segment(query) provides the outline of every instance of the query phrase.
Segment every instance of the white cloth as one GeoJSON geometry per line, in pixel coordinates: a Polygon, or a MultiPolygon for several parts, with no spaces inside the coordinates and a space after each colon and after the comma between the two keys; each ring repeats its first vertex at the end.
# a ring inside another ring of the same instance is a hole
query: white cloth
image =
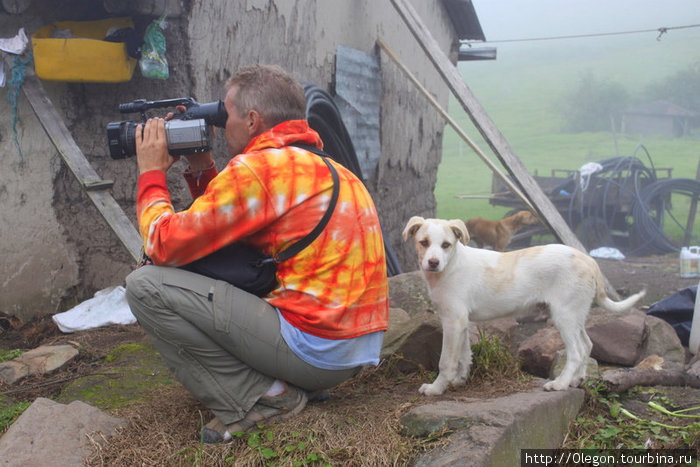
{"type": "Polygon", "coordinates": [[[133,324],[137,321],[130,309],[125,297],[125,287],[118,286],[101,290],[95,293],[94,297],[65,312],[56,314],[52,318],[62,332],[70,333],[112,324],[133,324]]]}
{"type": "Polygon", "coordinates": [[[9,53],[18,55],[22,54],[28,43],[28,39],[25,33],[24,28],[20,28],[18,33],[15,37],[9,38],[0,38],[0,50],[9,53]]]}

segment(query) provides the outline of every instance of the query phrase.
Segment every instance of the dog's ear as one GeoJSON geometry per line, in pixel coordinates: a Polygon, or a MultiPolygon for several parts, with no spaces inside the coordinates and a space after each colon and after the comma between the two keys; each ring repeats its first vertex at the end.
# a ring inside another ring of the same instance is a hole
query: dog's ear
{"type": "Polygon", "coordinates": [[[448,225],[455,235],[459,241],[466,245],[469,243],[470,237],[466,226],[464,222],[460,219],[453,219],[448,221],[448,225]]]}
{"type": "Polygon", "coordinates": [[[404,242],[409,236],[413,236],[418,229],[424,224],[425,220],[423,217],[417,216],[412,216],[409,220],[402,234],[404,242]]]}

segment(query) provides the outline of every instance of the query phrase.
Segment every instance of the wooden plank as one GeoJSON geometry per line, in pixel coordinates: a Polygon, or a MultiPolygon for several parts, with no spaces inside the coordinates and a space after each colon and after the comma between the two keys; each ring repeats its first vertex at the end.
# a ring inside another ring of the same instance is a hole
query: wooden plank
{"type": "Polygon", "coordinates": [[[586,251],[582,244],[566,223],[560,214],[513,151],[494,123],[470,90],[456,68],[441,49],[430,32],[423,23],[408,0],[391,0],[394,6],[449,87],[485,140],[527,197],[556,237],[563,243],[581,250],[586,251]]]}
{"type": "Polygon", "coordinates": [[[32,70],[27,67],[25,79],[22,89],[35,114],[66,164],[78,180],[88,196],[124,246],[137,262],[141,259],[142,240],[137,230],[121,208],[108,191],[112,183],[101,178],[90,164],[72,137],[62,118],[47,95],[41,83],[32,70]]]}

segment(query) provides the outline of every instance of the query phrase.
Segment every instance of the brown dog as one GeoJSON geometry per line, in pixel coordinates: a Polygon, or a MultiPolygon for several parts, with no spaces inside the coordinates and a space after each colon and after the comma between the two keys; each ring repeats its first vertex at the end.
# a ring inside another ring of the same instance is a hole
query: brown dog
{"type": "Polygon", "coordinates": [[[481,217],[471,218],[466,221],[466,226],[471,238],[478,247],[490,246],[496,251],[503,252],[509,243],[512,235],[525,226],[536,224],[540,221],[530,211],[524,210],[513,215],[497,221],[488,220],[481,217]]]}

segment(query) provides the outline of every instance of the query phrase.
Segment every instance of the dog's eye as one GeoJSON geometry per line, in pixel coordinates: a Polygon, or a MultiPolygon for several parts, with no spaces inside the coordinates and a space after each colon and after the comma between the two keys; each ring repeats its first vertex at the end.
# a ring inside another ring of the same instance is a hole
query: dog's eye
{"type": "Polygon", "coordinates": [[[441,245],[442,248],[444,249],[448,249],[451,245],[451,243],[447,242],[443,242],[441,245]]]}
{"type": "Polygon", "coordinates": [[[419,244],[424,247],[428,247],[429,245],[429,241],[425,239],[424,239],[420,241],[419,244]]]}

